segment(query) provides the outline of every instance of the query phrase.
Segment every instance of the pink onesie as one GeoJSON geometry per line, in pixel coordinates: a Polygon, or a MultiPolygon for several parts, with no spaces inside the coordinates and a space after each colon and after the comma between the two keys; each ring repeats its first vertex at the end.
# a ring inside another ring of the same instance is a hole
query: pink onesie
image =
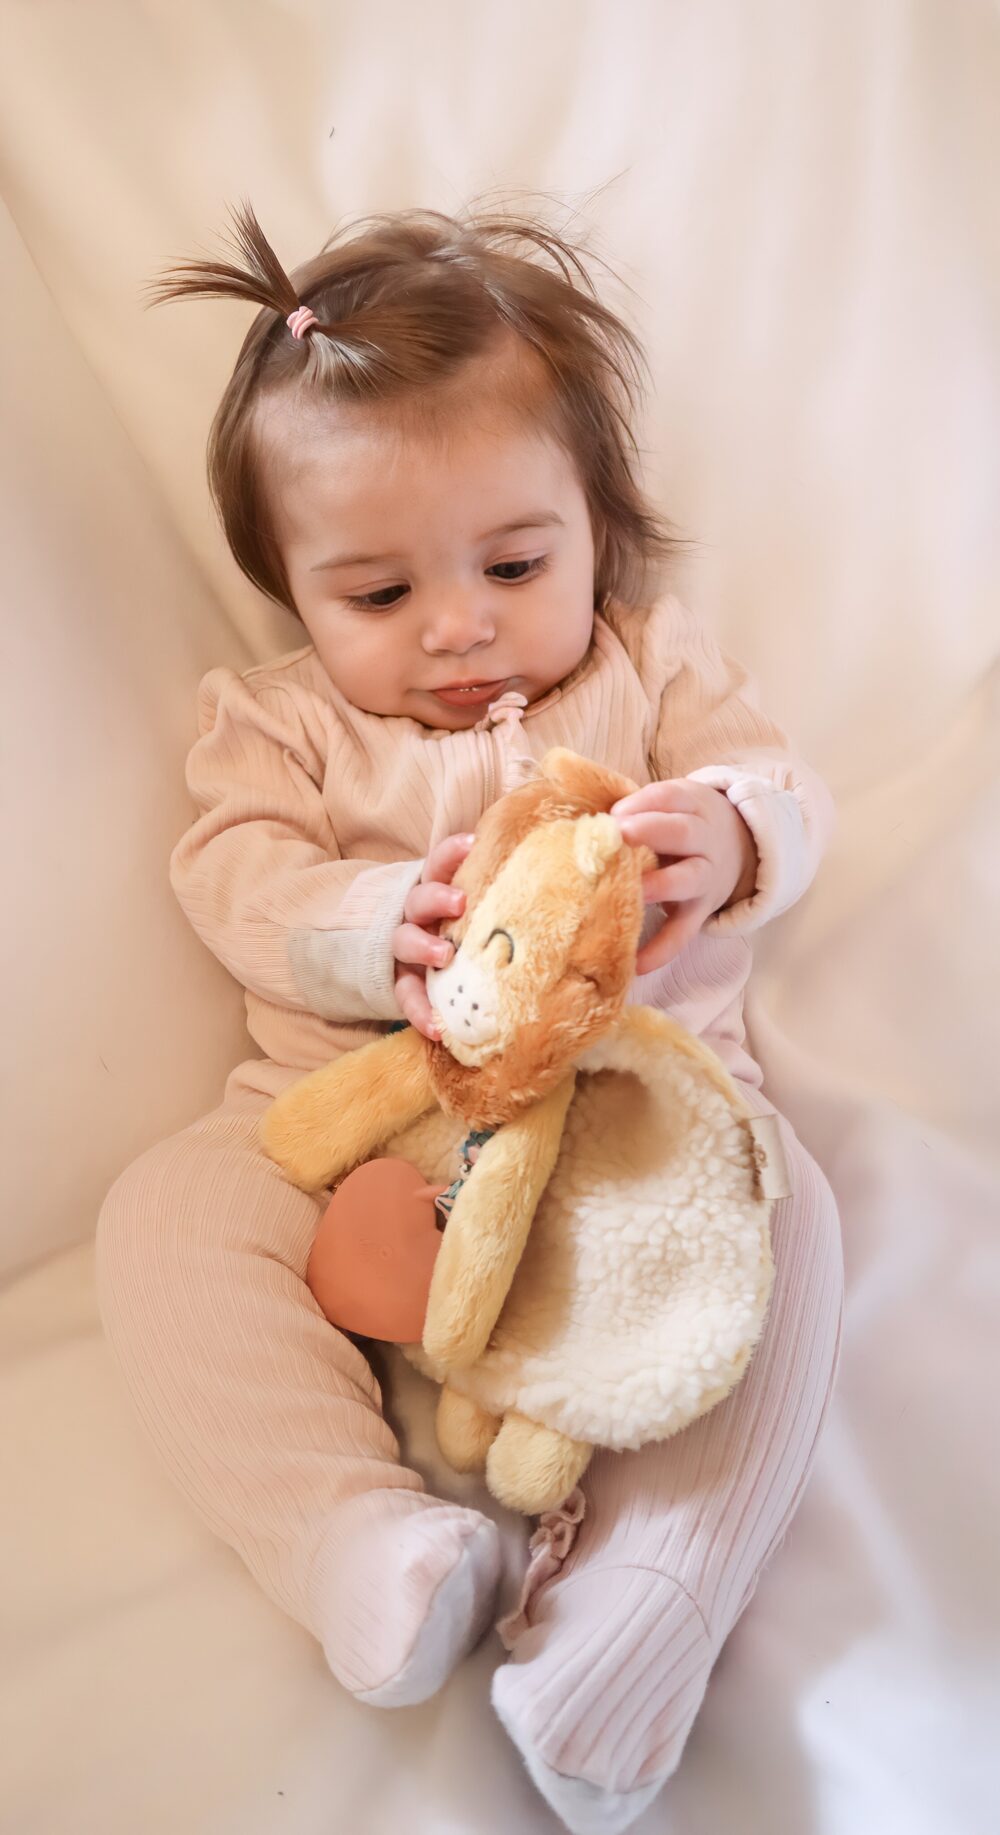
{"type": "MultiPolygon", "coordinates": [[[[196,932],[246,989],[248,1027],[262,1054],[232,1072],[221,1107],[130,1167],[107,1199],[98,1240],[104,1321],[143,1419],[181,1488],[281,1605],[317,1633],[339,1678],[366,1699],[389,1702],[406,1656],[406,1626],[386,1624],[376,1586],[355,1571],[353,1551],[387,1506],[412,1514],[425,1496],[380,1414],[378,1387],[361,1349],[323,1321],[302,1278],[321,1202],[287,1186],[256,1145],[265,1103],[292,1078],[377,1035],[400,1016],[394,999],[391,936],[431,845],[471,828],[503,788],[507,748],[496,716],[456,734],[363,712],[343,700],[309,646],[242,676],[217,668],[204,679],[187,780],[199,813],[172,856],[172,884],[196,932]]],[[[839,1339],[843,1276],[836,1209],[823,1176],[782,1122],[795,1193],[774,1211],[775,1286],[764,1334],[741,1385],[726,1402],[669,1442],[629,1455],[596,1455],[584,1486],[586,1511],[574,1542],[564,1523],[540,1525],[518,1638],[494,1681],[494,1703],[541,1789],[571,1823],[590,1800],[622,1805],[598,1826],[625,1827],[676,1764],[717,1653],[798,1503],[833,1384],[839,1339]]],[[[633,999],[665,1009],[712,1044],[762,1112],[761,1074],[746,1049],[741,1011],[754,930],[796,901],[812,880],[832,823],[830,796],[757,706],[751,684],[677,600],[597,618],[590,653],[572,676],[524,712],[518,744],[534,758],[565,745],[644,783],[689,774],[727,794],[754,833],[760,863],[753,897],[715,916],[672,963],[634,983],[633,999]]],[[[443,1503],[421,1513],[420,1586],[437,1562],[443,1574],[474,1514],[443,1503]]]]}

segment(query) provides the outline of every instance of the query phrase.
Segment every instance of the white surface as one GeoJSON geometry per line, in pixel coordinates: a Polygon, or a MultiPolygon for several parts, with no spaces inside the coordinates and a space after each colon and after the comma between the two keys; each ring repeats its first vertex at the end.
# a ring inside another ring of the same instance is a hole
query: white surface
{"type": "Polygon", "coordinates": [[[285,1622],[171,1494],[138,1436],[96,1330],[87,1244],[101,1190],[140,1147],[210,1104],[242,1045],[238,997],[186,931],[166,892],[165,854],[187,815],[181,768],[201,668],[265,655],[288,637],[227,561],[203,493],[203,437],[247,315],[215,303],[141,314],[137,289],[157,264],[209,240],[227,201],[247,193],[288,262],[308,256],[340,213],[526,184],[583,196],[611,179],[587,213],[633,287],[657,382],[646,431],[655,486],[683,532],[697,538],[687,587],[834,786],[843,813],[837,847],[814,895],[763,938],[751,1016],[771,1091],[830,1173],[843,1207],[849,1298],[841,1383],[814,1477],[793,1528],[720,1662],[680,1772],[639,1835],[986,1835],[996,1829],[999,1600],[996,1570],[997,1046],[997,589],[1000,570],[1000,225],[996,212],[1000,22],[986,0],[759,0],[321,5],[2,2],[3,311],[4,799],[8,841],[3,1265],[15,1275],[0,1307],[3,1449],[0,1824],[4,1835],[272,1835],[353,1827],[427,1835],[554,1831],[488,1709],[486,1647],[431,1707],[383,1716],[340,1695],[307,1636],[285,1622]]]}

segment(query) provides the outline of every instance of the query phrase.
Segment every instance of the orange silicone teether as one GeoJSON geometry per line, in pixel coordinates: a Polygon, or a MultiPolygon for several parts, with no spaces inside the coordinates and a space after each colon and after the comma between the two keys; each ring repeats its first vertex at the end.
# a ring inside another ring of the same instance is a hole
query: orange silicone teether
{"type": "Polygon", "coordinates": [[[356,1335],[401,1344],[414,1344],[421,1341],[432,1274],[441,1239],[434,1200],[447,1187],[430,1185],[416,1167],[404,1160],[384,1158],[364,1163],[341,1182],[321,1220],[308,1263],[306,1280],[324,1314],[336,1327],[356,1335]]]}

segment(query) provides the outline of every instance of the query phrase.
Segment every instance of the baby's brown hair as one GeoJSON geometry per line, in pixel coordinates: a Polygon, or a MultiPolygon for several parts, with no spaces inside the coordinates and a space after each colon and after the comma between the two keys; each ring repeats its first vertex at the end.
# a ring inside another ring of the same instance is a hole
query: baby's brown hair
{"type": "Polygon", "coordinates": [[[211,427],[208,451],[209,486],[231,550],[242,571],[269,597],[295,612],[263,486],[258,408],[279,395],[392,407],[452,379],[467,360],[486,354],[504,333],[516,335],[542,361],[549,384],[541,414],[574,461],[588,502],[595,543],[595,605],[640,605],[648,592],[650,572],[673,548],[666,526],[642,494],[633,424],[644,372],[644,354],[632,331],[598,297],[581,252],[564,237],[532,220],[471,212],[459,219],[428,211],[407,211],[364,219],[341,229],[315,258],[287,275],[246,202],[232,211],[236,262],[197,260],[168,269],[149,289],[151,304],[189,296],[233,297],[260,303],[211,427]],[[300,338],[293,337],[287,318],[305,305],[318,321],[300,338]]]}

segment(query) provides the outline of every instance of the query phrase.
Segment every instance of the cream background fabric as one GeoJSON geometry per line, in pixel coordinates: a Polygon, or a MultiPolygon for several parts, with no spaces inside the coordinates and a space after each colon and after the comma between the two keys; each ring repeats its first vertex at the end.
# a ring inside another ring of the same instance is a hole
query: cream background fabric
{"type": "Polygon", "coordinates": [[[2,293],[3,795],[6,830],[2,1345],[4,1654],[0,1826],[28,1835],[325,1830],[553,1830],[487,1709],[488,1648],[434,1706],[392,1719],[355,1708],[326,1680],[319,1655],[191,1520],[150,1463],[96,1333],[88,1248],[101,1191],[142,1146],[208,1107],[244,1046],[239,995],[188,932],[166,889],[166,854],[189,815],[182,777],[198,675],[214,662],[250,663],[298,638],[239,578],[214,527],[203,483],[203,437],[248,315],[221,303],[141,312],[138,289],[158,264],[211,241],[228,201],[247,194],[289,264],[310,254],[342,213],[419,202],[450,208],[478,190],[543,187],[581,211],[630,289],[656,380],[645,432],[653,487],[693,547],[680,582],[838,793],[840,836],[815,892],[760,940],[751,1017],[770,1092],[826,1167],[842,1204],[850,1295],[841,1386],[813,1482],[789,1538],[722,1659],[682,1769],[648,1830],[783,1835],[983,1835],[994,1822],[997,1634],[995,1425],[998,673],[995,664],[1000,537],[1000,230],[996,213],[1000,20],[986,0],[597,0],[338,2],[1,0],[2,293]]]}

